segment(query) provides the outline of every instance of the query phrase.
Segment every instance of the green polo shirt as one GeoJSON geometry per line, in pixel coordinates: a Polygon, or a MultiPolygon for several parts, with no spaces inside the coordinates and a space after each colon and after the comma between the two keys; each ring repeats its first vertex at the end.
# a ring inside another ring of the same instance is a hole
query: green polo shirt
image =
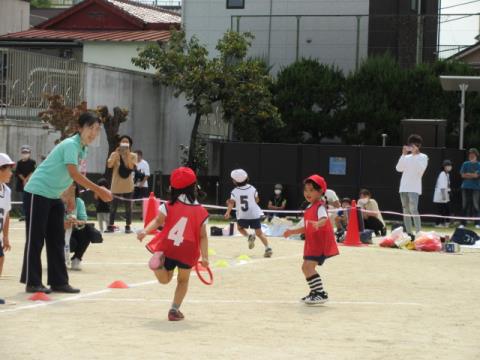
{"type": "Polygon", "coordinates": [[[70,164],[78,166],[80,161],[86,158],[87,152],[87,147],[81,145],[80,135],[77,134],[64,140],[55,147],[44,161],[36,168],[29,180],[24,190],[30,193],[53,199],[59,199],[62,193],[71,185],[73,181],[66,166],[70,164]]]}

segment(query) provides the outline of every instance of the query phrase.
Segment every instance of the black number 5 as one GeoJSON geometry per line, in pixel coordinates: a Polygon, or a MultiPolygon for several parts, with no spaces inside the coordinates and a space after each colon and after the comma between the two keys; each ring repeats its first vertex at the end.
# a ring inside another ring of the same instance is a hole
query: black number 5
{"type": "Polygon", "coordinates": [[[248,196],[244,195],[242,196],[240,196],[240,200],[242,207],[241,205],[241,210],[245,212],[248,211],[249,207],[248,202],[248,196]]]}

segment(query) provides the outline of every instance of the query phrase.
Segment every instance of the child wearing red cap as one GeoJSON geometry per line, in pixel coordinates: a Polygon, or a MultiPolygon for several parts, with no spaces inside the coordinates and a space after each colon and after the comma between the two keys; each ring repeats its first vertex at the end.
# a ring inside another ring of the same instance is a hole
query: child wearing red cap
{"type": "Polygon", "coordinates": [[[163,225],[163,230],[150,241],[146,246],[153,255],[149,262],[149,266],[154,272],[159,282],[166,285],[172,280],[174,269],[178,267],[177,285],[172,306],[168,314],[168,320],[173,321],[183,320],[184,316],[179,309],[187,292],[191,268],[196,265],[200,256],[202,265],[208,267],[208,240],[206,226],[209,214],[198,202],[196,198],[196,175],[190,168],[181,167],[174,170],[170,176],[171,194],[171,200],[161,205],[159,211],[159,215],[147,225],[144,230],[140,231],[137,235],[138,240],[142,241],[149,232],[163,225]]]}
{"type": "Polygon", "coordinates": [[[295,234],[305,234],[304,251],[302,270],[305,276],[310,289],[310,294],[300,300],[309,305],[317,305],[325,303],[328,299],[328,294],[323,288],[322,280],[316,269],[317,265],[321,266],[327,258],[334,256],[339,254],[335,239],[333,228],[330,222],[325,205],[322,199],[323,195],[327,189],[327,185],[323,177],[315,174],[307,178],[304,182],[304,197],[310,204],[304,213],[303,226],[285,231],[284,236],[288,237],[295,234]]]}

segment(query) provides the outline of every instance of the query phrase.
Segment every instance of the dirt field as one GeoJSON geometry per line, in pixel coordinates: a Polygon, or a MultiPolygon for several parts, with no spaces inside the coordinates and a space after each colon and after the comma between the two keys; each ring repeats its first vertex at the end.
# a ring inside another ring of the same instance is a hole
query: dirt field
{"type": "Polygon", "coordinates": [[[168,322],[166,317],[173,294],[175,283],[165,286],[156,283],[146,265],[149,255],[134,235],[106,234],[104,244],[94,244],[86,252],[82,272],[70,272],[71,284],[83,290],[78,296],[53,294],[50,302],[31,302],[18,280],[24,243],[23,224],[13,220],[11,235],[13,251],[7,254],[4,277],[0,279],[0,297],[17,304],[0,305],[0,359],[223,359],[288,359],[292,358],[347,359],[480,359],[480,317],[480,252],[471,250],[457,255],[384,249],[374,246],[359,248],[342,247],[340,256],[329,260],[321,271],[331,301],[322,307],[308,307],[297,300],[309,292],[300,269],[303,242],[272,238],[274,258],[264,259],[260,241],[253,250],[248,250],[244,238],[210,238],[210,247],[217,253],[210,258],[215,277],[215,286],[205,286],[193,275],[186,301],[182,308],[187,320],[177,323],[168,322]],[[107,289],[108,284],[121,279],[130,285],[130,289],[107,289]],[[219,269],[212,264],[219,260],[228,260],[229,267],[219,269]],[[235,258],[248,254],[252,260],[241,262],[235,258]]]}

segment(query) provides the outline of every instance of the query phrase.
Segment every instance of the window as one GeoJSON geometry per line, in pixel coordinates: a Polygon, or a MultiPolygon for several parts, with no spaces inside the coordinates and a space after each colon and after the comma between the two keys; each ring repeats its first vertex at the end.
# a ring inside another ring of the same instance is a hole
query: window
{"type": "Polygon", "coordinates": [[[227,0],[227,4],[226,5],[227,9],[244,9],[245,7],[245,0],[227,0]]]}
{"type": "Polygon", "coordinates": [[[417,0],[411,0],[411,9],[412,11],[416,11],[417,9],[417,0]]]}

